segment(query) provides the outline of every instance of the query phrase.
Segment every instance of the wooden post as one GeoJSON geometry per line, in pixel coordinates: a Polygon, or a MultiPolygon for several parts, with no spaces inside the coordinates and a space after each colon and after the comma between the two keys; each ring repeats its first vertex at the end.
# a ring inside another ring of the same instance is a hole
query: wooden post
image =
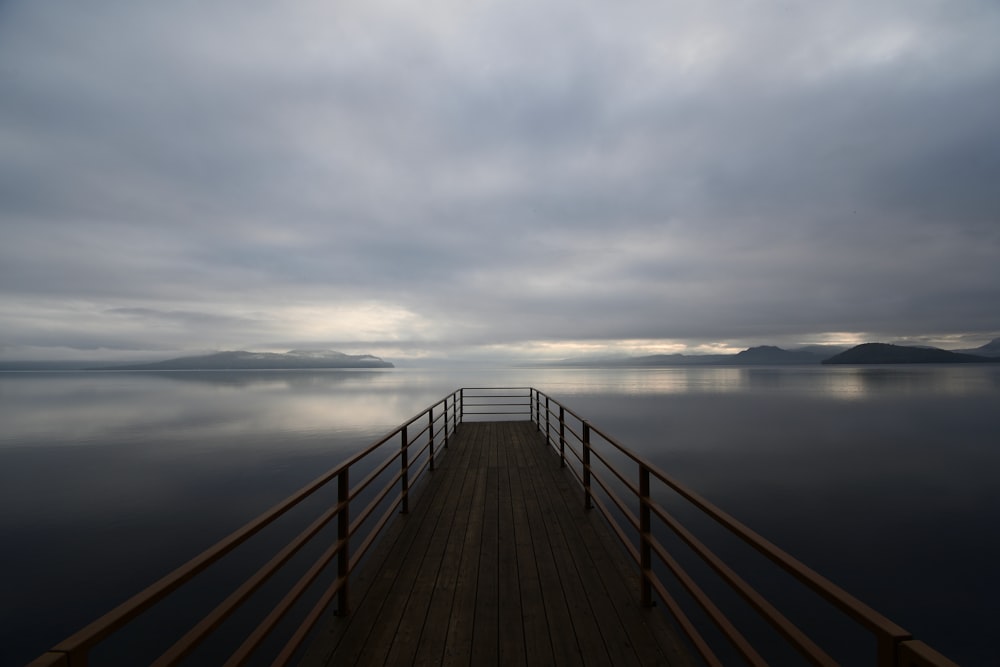
{"type": "Polygon", "coordinates": [[[429,432],[429,468],[432,472],[435,468],[434,449],[434,429],[435,427],[433,413],[434,414],[432,406],[428,412],[429,418],[428,420],[429,432]]]}
{"type": "Polygon", "coordinates": [[[591,476],[590,463],[591,459],[590,430],[590,426],[588,422],[583,422],[583,478],[585,509],[591,509],[593,505],[591,493],[591,476]]]}
{"type": "Polygon", "coordinates": [[[458,421],[463,423],[464,419],[464,388],[459,388],[459,408],[458,421]]]}
{"type": "Polygon", "coordinates": [[[565,459],[565,423],[564,408],[561,404],[559,407],[559,431],[560,453],[560,467],[565,467],[566,464],[565,459]]]}
{"type": "Polygon", "coordinates": [[[650,582],[651,574],[651,534],[649,501],[650,491],[650,472],[646,464],[640,464],[640,534],[641,604],[648,607],[652,605],[652,587],[650,582]]]}
{"type": "Polygon", "coordinates": [[[338,578],[342,583],[338,595],[338,604],[337,615],[346,616],[349,612],[349,567],[350,559],[349,536],[350,519],[349,502],[349,468],[345,468],[338,475],[338,503],[342,508],[338,515],[337,533],[338,539],[342,546],[338,554],[338,560],[337,564],[338,578]]]}
{"type": "Polygon", "coordinates": [[[408,513],[408,489],[409,483],[408,447],[407,426],[403,426],[401,432],[401,495],[402,499],[400,512],[404,514],[408,513]]]}

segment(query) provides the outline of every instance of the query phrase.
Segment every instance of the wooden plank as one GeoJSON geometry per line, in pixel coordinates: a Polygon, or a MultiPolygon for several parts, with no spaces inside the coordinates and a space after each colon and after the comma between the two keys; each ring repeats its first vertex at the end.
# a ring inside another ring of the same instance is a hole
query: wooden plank
{"type": "Polygon", "coordinates": [[[403,558],[416,545],[420,544],[420,528],[425,521],[434,522],[448,500],[448,484],[431,484],[435,479],[428,479],[419,495],[415,494],[411,502],[413,511],[407,515],[398,515],[392,523],[400,528],[387,534],[379,548],[359,577],[358,587],[363,591],[361,599],[355,600],[353,612],[345,618],[334,618],[329,641],[334,645],[322,664],[357,664],[362,654],[368,659],[373,657],[368,652],[369,645],[375,644],[377,650],[384,650],[384,643],[379,643],[380,630],[384,628],[386,619],[396,617],[401,613],[399,590],[408,589],[407,582],[410,570],[403,558]]]}
{"type": "MultiPolygon", "coordinates": [[[[445,510],[445,502],[449,507],[454,500],[453,493],[462,489],[466,475],[453,474],[441,483],[449,488],[440,505],[429,507],[427,511],[432,515],[422,527],[421,535],[426,537],[424,550],[412,549],[405,557],[409,560],[421,559],[417,569],[398,624],[394,630],[385,626],[385,631],[381,637],[374,636],[370,641],[384,641],[387,634],[389,638],[386,664],[413,665],[418,645],[428,619],[428,611],[441,569],[447,567],[444,558],[452,531],[454,514],[445,510]]],[[[365,653],[376,659],[378,654],[365,653]]],[[[461,467],[453,473],[465,472],[461,467]]],[[[406,588],[401,587],[400,596],[406,588]]],[[[466,461],[458,461],[459,466],[466,461]]]]}
{"type": "Polygon", "coordinates": [[[537,486],[537,491],[546,503],[553,507],[553,523],[551,534],[565,546],[557,552],[561,558],[560,571],[566,582],[567,597],[574,612],[573,619],[579,635],[588,639],[588,644],[580,643],[588,664],[600,664],[612,660],[617,665],[638,665],[640,662],[621,622],[603,587],[597,567],[594,562],[595,553],[603,550],[600,546],[586,543],[582,538],[579,524],[573,518],[585,514],[578,499],[571,496],[570,485],[574,486],[568,471],[559,468],[559,455],[555,452],[547,450],[538,452],[535,467],[566,474],[551,474],[545,484],[537,486]],[[583,582],[581,586],[571,586],[574,581],[583,582]]]}
{"type": "Polygon", "coordinates": [[[486,495],[486,479],[482,472],[486,466],[483,430],[477,426],[467,429],[472,438],[468,443],[463,441],[463,446],[468,446],[473,453],[470,463],[470,471],[476,476],[472,497],[469,501],[470,513],[460,560],[457,566],[457,578],[453,608],[449,621],[442,660],[442,665],[470,665],[473,629],[476,607],[476,590],[478,585],[479,553],[483,529],[483,511],[486,495]]]}
{"type": "Polygon", "coordinates": [[[371,618],[385,594],[385,586],[381,591],[375,588],[379,578],[379,569],[371,564],[380,564],[387,560],[395,550],[402,547],[404,534],[410,526],[406,521],[391,521],[378,543],[369,552],[368,564],[351,582],[351,597],[352,613],[346,616],[334,616],[330,612],[308,648],[302,662],[305,665],[326,665],[333,654],[348,637],[358,640],[366,637],[371,624],[371,618]],[[371,597],[375,598],[374,602],[366,603],[371,597]]]}
{"type": "MultiPolygon", "coordinates": [[[[606,610],[601,615],[616,615],[619,621],[616,632],[604,636],[610,644],[609,649],[613,654],[620,655],[618,647],[629,646],[642,664],[698,665],[678,633],[659,609],[641,606],[637,567],[606,523],[602,515],[595,510],[583,511],[583,493],[578,481],[569,474],[557,475],[546,489],[562,496],[561,502],[565,510],[558,513],[565,532],[579,536],[584,545],[578,553],[585,553],[589,556],[588,574],[581,575],[584,580],[590,582],[591,608],[606,610]]],[[[550,449],[545,455],[553,461],[550,466],[557,465],[558,455],[550,449]]],[[[560,501],[553,495],[549,499],[556,504],[560,501]]]]}
{"type": "Polygon", "coordinates": [[[529,524],[527,490],[522,475],[530,465],[524,455],[524,444],[517,441],[515,449],[522,455],[517,458],[522,463],[509,467],[508,472],[510,482],[513,538],[517,559],[518,587],[522,604],[520,621],[523,628],[525,649],[525,665],[551,665],[555,663],[552,647],[551,630],[546,616],[541,583],[529,524]]]}
{"type": "MultiPolygon", "coordinates": [[[[551,520],[551,508],[541,503],[536,492],[536,485],[546,483],[534,465],[530,465],[522,471],[526,473],[522,481],[528,520],[528,528],[536,566],[541,585],[542,605],[545,614],[553,656],[553,665],[583,665],[583,657],[580,651],[569,608],[553,553],[554,546],[550,541],[547,523],[551,520]]],[[[543,448],[538,440],[531,442],[523,439],[523,432],[516,431],[511,435],[512,439],[535,449],[543,448]]]]}
{"type": "Polygon", "coordinates": [[[588,595],[588,580],[582,576],[577,561],[587,557],[583,543],[572,534],[563,530],[561,515],[568,511],[560,495],[552,493],[552,486],[561,478],[565,478],[566,471],[559,468],[559,458],[548,448],[535,449],[536,458],[532,469],[541,473],[541,481],[533,486],[540,504],[546,508],[547,528],[553,555],[571,616],[571,620],[583,658],[583,664],[596,665],[609,664],[612,659],[617,663],[627,658],[627,654],[611,656],[604,641],[603,634],[607,622],[598,623],[594,616],[604,610],[592,608],[588,595]]]}
{"type": "Polygon", "coordinates": [[[497,429],[491,424],[485,428],[486,437],[483,443],[487,453],[487,464],[484,470],[486,489],[483,508],[481,541],[479,545],[479,563],[471,653],[472,665],[497,665],[499,654],[499,577],[499,489],[497,429]]]}
{"type": "MultiPolygon", "coordinates": [[[[478,476],[471,474],[461,474],[462,484],[454,498],[455,503],[452,529],[443,555],[440,569],[434,587],[424,626],[413,662],[417,666],[442,664],[449,623],[452,614],[458,578],[458,566],[461,560],[471,513],[471,503],[478,476]]],[[[471,447],[461,440],[456,444],[451,442],[449,449],[461,448],[463,455],[461,461],[468,471],[471,447]]]]}
{"type": "MultiPolygon", "coordinates": [[[[530,466],[527,448],[523,440],[518,439],[515,435],[519,432],[517,426],[511,426],[508,438],[512,439],[508,447],[508,462],[511,467],[522,468],[526,468],[530,466]]],[[[530,432],[537,432],[533,423],[528,422],[530,432]]]]}
{"type": "Polygon", "coordinates": [[[334,621],[335,630],[316,639],[322,646],[308,653],[325,658],[305,664],[450,664],[473,665],[690,664],[659,611],[639,607],[634,567],[629,572],[623,549],[608,541],[609,532],[596,512],[584,512],[578,485],[559,464],[558,455],[544,445],[542,434],[529,422],[464,423],[450,442],[449,453],[419,497],[414,499],[409,516],[399,517],[364,569],[364,591],[351,617],[334,621]]]}
{"type": "Polygon", "coordinates": [[[509,436],[497,441],[498,479],[498,575],[499,597],[498,601],[499,665],[522,664],[526,661],[526,653],[523,612],[524,608],[520,592],[520,565],[515,535],[514,513],[510,470],[517,468],[513,450],[517,449],[516,443],[509,436]]]}
{"type": "MultiPolygon", "coordinates": [[[[628,555],[596,509],[588,512],[566,511],[563,522],[571,522],[573,527],[566,530],[575,530],[583,541],[585,551],[591,556],[593,565],[592,575],[597,586],[592,588],[601,605],[608,605],[618,618],[626,637],[618,635],[613,641],[617,644],[625,642],[634,650],[641,664],[647,664],[668,657],[672,665],[696,665],[680,637],[660,609],[642,606],[640,600],[638,566],[628,555]]],[[[582,506],[580,487],[575,481],[557,487],[567,501],[582,506]]]]}

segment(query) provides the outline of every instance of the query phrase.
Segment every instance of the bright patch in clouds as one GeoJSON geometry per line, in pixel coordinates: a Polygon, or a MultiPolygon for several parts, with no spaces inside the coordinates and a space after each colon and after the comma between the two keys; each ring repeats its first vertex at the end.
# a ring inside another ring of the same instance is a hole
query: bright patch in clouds
{"type": "Polygon", "coordinates": [[[284,307],[268,317],[271,327],[276,333],[280,331],[292,331],[305,340],[320,341],[324,340],[356,343],[366,341],[390,342],[394,341],[434,339],[436,333],[432,324],[418,315],[401,306],[375,303],[338,304],[284,307]]]}

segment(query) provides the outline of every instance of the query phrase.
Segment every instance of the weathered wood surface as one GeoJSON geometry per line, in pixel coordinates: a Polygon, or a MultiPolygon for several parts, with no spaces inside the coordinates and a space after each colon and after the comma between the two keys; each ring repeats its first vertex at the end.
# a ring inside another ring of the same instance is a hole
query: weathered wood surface
{"type": "Polygon", "coordinates": [[[307,653],[303,665],[684,665],[692,663],[660,611],[640,606],[637,572],[596,511],[584,511],[582,491],[530,421],[462,423],[426,487],[411,502],[410,513],[397,517],[352,585],[352,614],[328,619],[307,653]]]}

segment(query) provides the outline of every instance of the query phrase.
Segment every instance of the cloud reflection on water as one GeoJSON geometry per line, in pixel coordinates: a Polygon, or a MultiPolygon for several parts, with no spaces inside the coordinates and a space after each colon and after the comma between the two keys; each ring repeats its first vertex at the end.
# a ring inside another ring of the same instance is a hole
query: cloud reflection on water
{"type": "Polygon", "coordinates": [[[570,394],[612,391],[623,394],[654,395],[664,394],[772,392],[806,393],[838,399],[851,400],[872,396],[899,395],[928,392],[951,395],[968,395],[994,391],[1000,384],[1000,373],[992,366],[865,367],[847,366],[723,367],[696,366],[630,369],[539,369],[532,379],[536,386],[570,394]]]}
{"type": "Polygon", "coordinates": [[[905,591],[918,579],[925,594],[992,614],[996,578],[986,566],[963,570],[953,554],[972,554],[977,565],[1000,557],[1000,548],[980,528],[1000,521],[994,477],[999,465],[994,414],[1000,379],[998,367],[800,367],[623,369],[496,369],[286,372],[124,373],[0,373],[0,541],[9,546],[0,556],[0,571],[14,576],[0,582],[10,603],[0,614],[0,646],[46,647],[239,525],[459,386],[537,386],[606,431],[918,634],[962,646],[969,617],[951,622],[905,591]],[[56,618],[43,602],[67,589],[87,593],[56,618]],[[119,545],[113,555],[101,550],[102,545],[119,545]],[[934,578],[927,572],[935,567],[948,573],[934,578]]]}

